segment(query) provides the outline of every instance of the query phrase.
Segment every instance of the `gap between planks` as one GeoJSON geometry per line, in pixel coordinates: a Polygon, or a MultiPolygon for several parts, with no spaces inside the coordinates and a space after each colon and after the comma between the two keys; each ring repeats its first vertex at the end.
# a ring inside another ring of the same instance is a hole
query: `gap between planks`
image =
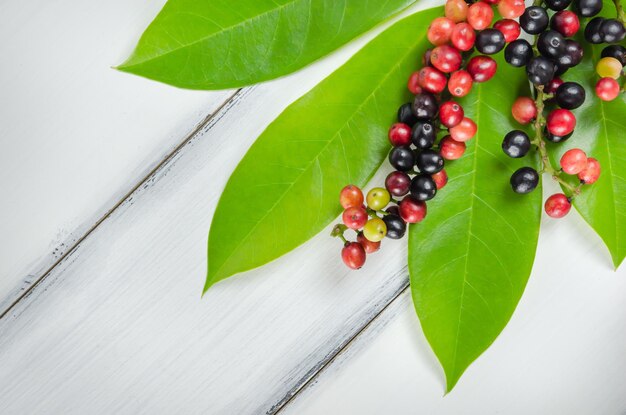
{"type": "MultiPolygon", "coordinates": [[[[404,282],[383,305],[350,336],[329,355],[315,366],[304,376],[294,386],[285,396],[271,407],[266,413],[268,415],[275,415],[281,413],[285,409],[303,392],[307,389],[336,361],[363,335],[371,328],[382,319],[387,310],[406,293],[410,286],[408,278],[404,282]]],[[[407,272],[406,266],[402,271],[403,274],[407,272]]]]}
{"type": "Polygon", "coordinates": [[[10,295],[4,302],[8,305],[2,310],[0,310],[0,320],[9,314],[19,303],[30,295],[35,287],[39,285],[55,268],[69,257],[85,239],[89,237],[94,231],[120,207],[132,199],[133,194],[143,186],[146,186],[159,171],[169,164],[184,147],[190,143],[199,132],[208,126],[211,122],[217,118],[220,113],[242,96],[245,91],[253,90],[253,87],[245,89],[240,88],[233,93],[211,113],[198,123],[194,129],[187,134],[181,142],[164,157],[125,194],[102,216],[90,227],[51,265],[37,277],[32,280],[27,287],[23,289],[16,295],[15,299],[11,300],[10,295]]]}

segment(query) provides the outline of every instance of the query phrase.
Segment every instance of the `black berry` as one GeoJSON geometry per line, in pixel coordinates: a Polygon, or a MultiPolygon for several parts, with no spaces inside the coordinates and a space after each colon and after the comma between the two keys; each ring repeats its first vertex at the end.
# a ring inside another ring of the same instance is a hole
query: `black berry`
{"type": "Polygon", "coordinates": [[[581,16],[585,17],[589,17],[597,15],[602,9],[603,5],[603,0],[575,0],[575,4],[581,16]]]}
{"type": "Polygon", "coordinates": [[[573,82],[566,82],[559,86],[556,92],[555,96],[557,104],[562,108],[571,110],[580,107],[584,102],[586,97],[586,93],[584,89],[580,84],[573,82]]]}
{"type": "Polygon", "coordinates": [[[520,158],[526,155],[530,149],[531,145],[530,139],[526,133],[520,130],[513,130],[506,135],[503,141],[502,146],[504,153],[513,158],[520,158]]]}
{"type": "Polygon", "coordinates": [[[565,51],[563,55],[559,57],[558,61],[560,65],[565,65],[571,67],[577,66],[582,60],[584,52],[582,46],[577,41],[569,39],[565,39],[565,51]]]}
{"type": "Polygon", "coordinates": [[[505,38],[503,33],[497,29],[489,28],[478,32],[476,36],[475,45],[476,49],[481,53],[488,55],[494,54],[500,51],[504,48],[505,44],[505,38]]]}
{"type": "Polygon", "coordinates": [[[544,129],[544,137],[549,141],[555,143],[559,143],[567,141],[572,135],[574,133],[570,133],[564,136],[558,136],[551,133],[546,129],[544,129]]]}
{"type": "Polygon", "coordinates": [[[623,65],[621,66],[626,66],[626,47],[619,45],[610,45],[603,49],[601,57],[612,57],[618,60],[623,65]]]}
{"type": "Polygon", "coordinates": [[[587,25],[585,29],[584,34],[585,39],[590,43],[595,44],[599,44],[603,42],[603,36],[600,29],[605,20],[604,18],[600,17],[596,17],[591,20],[587,25]]]}
{"type": "Polygon", "coordinates": [[[565,40],[562,35],[558,32],[554,30],[547,30],[539,35],[537,45],[540,52],[544,57],[547,57],[552,59],[556,59],[565,52],[565,40]]]}
{"type": "Polygon", "coordinates": [[[540,33],[544,31],[548,27],[549,21],[549,17],[545,9],[541,7],[537,6],[531,6],[526,9],[520,18],[519,22],[522,29],[527,33],[535,35],[540,33]]]}
{"type": "Polygon", "coordinates": [[[408,147],[396,147],[391,150],[389,157],[389,161],[392,166],[397,170],[402,171],[407,171],[412,170],[415,163],[415,154],[413,150],[408,147]]]}
{"type": "Polygon", "coordinates": [[[399,123],[408,124],[406,125],[413,126],[417,121],[417,119],[413,113],[412,107],[412,103],[406,103],[399,108],[397,118],[399,123]]]}
{"type": "Polygon", "coordinates": [[[556,70],[556,66],[553,62],[546,58],[541,56],[537,56],[532,58],[526,67],[526,71],[529,79],[533,84],[538,85],[545,85],[550,82],[553,78],[556,70]]]}
{"type": "Polygon", "coordinates": [[[546,0],[545,2],[546,6],[552,10],[557,11],[563,10],[565,9],[571,4],[571,0],[546,0]]]}
{"type": "Polygon", "coordinates": [[[626,34],[626,30],[623,25],[619,20],[615,19],[605,19],[600,28],[600,32],[604,43],[614,43],[619,42],[625,38],[626,34]]]}
{"type": "Polygon", "coordinates": [[[417,154],[416,159],[416,165],[420,172],[423,173],[433,174],[438,172],[442,170],[444,166],[444,160],[442,156],[437,152],[432,150],[427,149],[422,151],[417,154]]]}
{"type": "Polygon", "coordinates": [[[438,104],[436,98],[432,95],[428,93],[421,93],[416,95],[413,105],[413,112],[418,120],[430,120],[434,118],[437,114],[438,110],[438,104]]]}
{"type": "Polygon", "coordinates": [[[532,192],[537,186],[539,182],[539,175],[536,170],[530,167],[522,167],[513,173],[511,177],[510,182],[512,188],[514,192],[521,194],[526,194],[532,192]]]}
{"type": "Polygon", "coordinates": [[[401,239],[405,234],[407,228],[406,224],[401,217],[396,214],[389,214],[382,217],[387,228],[387,232],[386,236],[391,239],[401,239]]]}
{"type": "Polygon", "coordinates": [[[517,39],[509,44],[506,48],[504,53],[506,61],[510,64],[515,67],[521,67],[527,65],[530,60],[533,56],[533,52],[532,47],[529,42],[523,39],[517,39]]]}
{"type": "Polygon", "coordinates": [[[412,179],[410,191],[412,197],[419,201],[426,201],[432,199],[436,194],[437,190],[435,182],[430,175],[426,174],[419,174],[412,179]]]}
{"type": "Polygon", "coordinates": [[[418,149],[427,149],[432,147],[436,139],[436,130],[432,123],[425,122],[418,122],[413,127],[411,136],[412,142],[418,149]]]}

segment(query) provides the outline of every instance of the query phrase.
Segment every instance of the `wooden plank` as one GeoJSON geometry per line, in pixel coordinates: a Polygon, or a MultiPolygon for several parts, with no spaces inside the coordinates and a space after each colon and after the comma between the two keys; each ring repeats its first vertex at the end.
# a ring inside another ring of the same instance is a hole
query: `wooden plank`
{"type": "Polygon", "coordinates": [[[179,144],[234,91],[208,92],[185,91],[117,72],[110,67],[122,61],[131,51],[141,33],[166,0],[113,0],[97,4],[67,0],[54,1],[4,2],[0,3],[0,33],[3,64],[0,68],[0,94],[4,103],[0,112],[0,153],[2,201],[0,208],[0,310],[4,309],[47,269],[66,253],[72,245],[179,144]]]}
{"type": "Polygon", "coordinates": [[[483,413],[524,414],[536,413],[557,414],[626,414],[626,270],[623,266],[617,273],[610,269],[610,259],[601,242],[576,214],[561,222],[544,221],[544,231],[541,236],[537,261],[525,294],[511,322],[489,350],[471,366],[454,390],[446,397],[443,372],[421,331],[407,290],[374,321],[289,403],[280,413],[301,415],[327,413],[366,414],[392,413],[397,414],[421,413],[434,414],[483,413]]]}
{"type": "MultiPolygon", "coordinates": [[[[367,269],[357,273],[347,271],[339,259],[340,243],[329,238],[330,227],[307,244],[270,265],[217,285],[201,300],[206,258],[206,240],[211,214],[229,174],[260,132],[290,103],[322,79],[374,35],[369,35],[301,73],[243,91],[103,222],[0,321],[0,412],[105,413],[257,413],[275,410],[387,304],[407,282],[401,273],[405,252],[403,241],[389,241],[386,253],[370,258],[367,269]]],[[[385,175],[383,171],[374,179],[380,183],[385,175]]]]}

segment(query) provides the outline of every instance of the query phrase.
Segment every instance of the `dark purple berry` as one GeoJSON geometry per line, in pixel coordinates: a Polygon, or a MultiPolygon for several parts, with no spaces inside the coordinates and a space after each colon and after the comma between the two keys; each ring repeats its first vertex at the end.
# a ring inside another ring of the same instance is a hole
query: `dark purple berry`
{"type": "Polygon", "coordinates": [[[532,192],[537,186],[539,182],[539,175],[536,170],[530,167],[522,167],[513,173],[511,177],[510,182],[513,191],[519,194],[526,194],[532,192]]]}
{"type": "Polygon", "coordinates": [[[520,130],[513,130],[506,135],[503,141],[502,146],[504,153],[513,158],[520,158],[526,155],[530,149],[531,145],[530,139],[526,133],[520,130]]]}

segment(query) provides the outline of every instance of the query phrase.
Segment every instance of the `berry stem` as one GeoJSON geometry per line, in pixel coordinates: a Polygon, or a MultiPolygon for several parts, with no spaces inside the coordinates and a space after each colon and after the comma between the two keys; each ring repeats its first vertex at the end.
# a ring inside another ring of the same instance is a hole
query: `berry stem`
{"type": "Polygon", "coordinates": [[[537,109],[537,116],[534,122],[535,133],[535,137],[532,143],[538,149],[542,165],[541,173],[547,173],[556,181],[570,192],[572,197],[579,194],[582,186],[575,187],[561,177],[561,171],[556,169],[553,167],[549,157],[546,144],[543,133],[546,124],[546,120],[544,115],[545,103],[552,96],[544,93],[544,86],[535,86],[536,95],[535,102],[537,109]]]}
{"type": "Polygon", "coordinates": [[[331,232],[331,236],[333,237],[337,237],[341,239],[344,245],[348,242],[344,236],[344,232],[348,229],[345,225],[341,224],[337,224],[332,230],[331,232]]]}
{"type": "Polygon", "coordinates": [[[613,0],[616,9],[617,15],[618,20],[624,25],[626,25],[626,14],[620,0],[613,0]]]}

